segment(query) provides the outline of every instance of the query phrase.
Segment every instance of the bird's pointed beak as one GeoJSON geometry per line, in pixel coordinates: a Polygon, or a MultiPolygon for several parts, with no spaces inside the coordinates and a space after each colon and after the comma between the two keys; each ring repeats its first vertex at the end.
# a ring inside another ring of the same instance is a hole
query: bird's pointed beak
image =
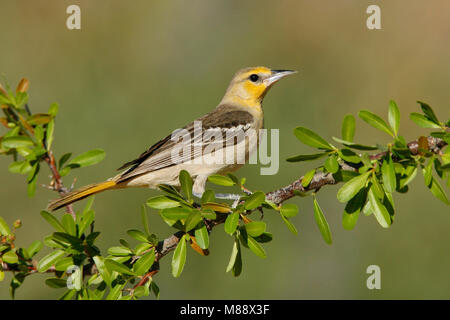
{"type": "Polygon", "coordinates": [[[287,70],[271,70],[272,72],[272,74],[262,82],[268,87],[286,76],[296,73],[297,73],[297,71],[287,70]]]}

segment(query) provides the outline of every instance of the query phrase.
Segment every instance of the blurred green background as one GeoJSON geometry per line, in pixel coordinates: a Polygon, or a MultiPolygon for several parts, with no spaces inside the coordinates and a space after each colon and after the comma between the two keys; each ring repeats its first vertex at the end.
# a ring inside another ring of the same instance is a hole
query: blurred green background
{"type": "MultiPolygon", "coordinates": [[[[121,164],[132,159],[166,134],[214,108],[221,98],[234,72],[242,67],[264,65],[278,69],[296,69],[300,73],[283,80],[271,89],[264,102],[266,128],[280,128],[280,170],[276,176],[261,176],[257,165],[244,167],[237,175],[247,177],[249,189],[268,191],[287,184],[316,164],[285,163],[284,158],[314,151],[297,141],[291,131],[296,125],[306,126],[327,138],[339,135],[343,115],[367,108],[386,118],[389,99],[396,100],[402,113],[400,132],[410,141],[426,133],[409,120],[408,113],[419,111],[416,99],[429,103],[441,119],[448,119],[450,95],[450,1],[331,1],[131,1],[0,1],[0,7],[0,70],[14,87],[23,76],[30,80],[30,106],[34,112],[45,112],[53,101],[60,104],[54,148],[57,157],[69,151],[77,154],[95,148],[104,148],[108,155],[102,164],[73,172],[64,180],[68,186],[76,176],[78,186],[109,178],[121,164]],[[382,31],[366,29],[366,9],[371,3],[381,6],[382,31]],[[80,4],[82,31],[66,29],[66,6],[80,4]]],[[[299,230],[298,237],[289,233],[280,219],[269,212],[264,216],[275,239],[266,246],[268,256],[264,261],[245,249],[243,274],[237,279],[225,273],[233,240],[219,228],[211,234],[211,256],[203,257],[190,250],[182,277],[175,279],[170,274],[170,256],[162,260],[160,273],[155,277],[163,299],[375,299],[450,298],[449,209],[426,190],[420,173],[406,195],[396,194],[397,222],[389,229],[383,230],[372,217],[361,216],[354,231],[345,231],[341,224],[343,205],[336,200],[337,187],[323,188],[317,196],[331,227],[334,241],[331,246],[324,243],[314,221],[311,198],[294,198],[302,211],[293,220],[299,230]],[[366,268],[373,263],[381,267],[381,290],[368,290],[366,268]]],[[[41,187],[34,198],[27,198],[24,177],[7,172],[11,158],[0,157],[0,214],[10,223],[20,217],[24,226],[17,232],[19,246],[26,246],[50,233],[52,228],[38,214],[56,194],[41,187]]],[[[140,205],[157,191],[141,189],[105,192],[95,198],[96,228],[102,232],[98,244],[102,250],[116,244],[128,228],[141,228],[140,205]]],[[[28,278],[16,294],[19,299],[54,299],[64,292],[44,286],[44,276],[35,275],[28,278]]],[[[357,119],[356,140],[364,143],[387,142],[389,137],[357,119]]],[[[151,230],[163,238],[172,233],[153,210],[150,215],[151,230]]],[[[9,299],[8,287],[11,274],[0,285],[0,299],[9,299]]],[[[44,166],[38,184],[48,183],[49,172],[44,166]]]]}

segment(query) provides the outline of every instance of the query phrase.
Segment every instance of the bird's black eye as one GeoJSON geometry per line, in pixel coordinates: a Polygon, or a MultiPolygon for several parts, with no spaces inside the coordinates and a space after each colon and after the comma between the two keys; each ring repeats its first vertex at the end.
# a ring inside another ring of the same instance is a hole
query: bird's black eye
{"type": "Polygon", "coordinates": [[[254,82],[258,81],[259,77],[257,74],[254,74],[250,75],[249,79],[253,82],[254,82]]]}

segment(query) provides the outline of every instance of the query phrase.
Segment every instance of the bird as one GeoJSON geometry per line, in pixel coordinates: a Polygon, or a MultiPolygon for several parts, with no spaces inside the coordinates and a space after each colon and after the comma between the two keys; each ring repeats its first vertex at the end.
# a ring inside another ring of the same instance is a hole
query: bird
{"type": "MultiPolygon", "coordinates": [[[[179,175],[182,170],[186,170],[191,176],[193,180],[193,195],[199,197],[203,194],[208,177],[213,174],[222,174],[235,171],[243,166],[243,156],[246,160],[257,148],[260,140],[258,134],[256,141],[232,139],[225,138],[225,141],[213,139],[214,133],[225,134],[225,133],[258,131],[264,127],[264,119],[262,105],[263,99],[270,88],[281,79],[296,72],[291,70],[275,70],[262,66],[244,68],[236,72],[228,86],[224,95],[217,107],[210,112],[160,140],[154,144],[134,160],[127,162],[118,169],[123,171],[103,182],[91,184],[65,194],[60,198],[49,203],[48,209],[53,211],[95,194],[108,190],[136,187],[144,187],[156,189],[163,184],[179,188],[179,175]],[[201,141],[194,137],[194,147],[194,151],[174,158],[175,151],[181,151],[184,144],[173,137],[180,132],[192,136],[197,129],[203,136],[201,141]],[[213,154],[225,153],[238,149],[242,157],[237,161],[230,163],[226,161],[218,161],[211,163],[205,163],[204,158],[213,154]],[[197,142],[202,144],[199,148],[195,148],[197,142]]],[[[216,198],[239,200],[239,195],[216,195],[216,198]]]]}

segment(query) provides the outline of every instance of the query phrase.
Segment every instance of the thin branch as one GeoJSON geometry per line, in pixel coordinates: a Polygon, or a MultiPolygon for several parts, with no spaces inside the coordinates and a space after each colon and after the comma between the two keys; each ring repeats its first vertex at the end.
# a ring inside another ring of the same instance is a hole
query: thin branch
{"type": "MultiPolygon", "coordinates": [[[[338,183],[330,173],[317,172],[312,179],[309,185],[305,187],[301,184],[303,176],[286,186],[270,192],[266,193],[266,199],[278,205],[295,196],[297,191],[301,192],[305,192],[317,190],[326,185],[334,185],[338,183]]],[[[158,272],[158,261],[175,249],[178,243],[185,232],[179,231],[159,242],[155,249],[155,261],[152,267],[140,280],[133,290],[137,287],[144,284],[154,275],[158,272]]],[[[436,154],[441,154],[447,143],[441,139],[433,137],[427,137],[428,146],[428,150],[436,154]]],[[[419,145],[419,141],[413,141],[407,144],[412,155],[419,155],[420,151],[419,145]]],[[[210,226],[211,229],[216,226],[225,222],[226,214],[221,214],[210,226]]],[[[356,171],[357,168],[348,163],[340,163],[340,169],[346,171],[356,171]]],[[[94,264],[91,268],[84,270],[84,275],[92,275],[99,272],[94,264]]],[[[37,261],[33,259],[29,268],[30,274],[37,273],[37,261]]],[[[2,267],[3,271],[20,271],[3,262],[2,267]]],[[[377,160],[382,158],[387,152],[383,152],[371,156],[372,159],[377,160]]],[[[60,177],[55,170],[55,183],[59,183],[60,177]]],[[[45,272],[52,273],[56,272],[54,265],[45,272]]],[[[54,162],[50,161],[49,166],[54,166],[54,162]]],[[[64,188],[61,181],[59,187],[64,188]]],[[[147,249],[143,254],[149,251],[147,249]]]]}
{"type": "MultiPolygon", "coordinates": [[[[50,150],[49,150],[46,155],[45,160],[47,163],[52,173],[54,184],[54,190],[58,192],[61,196],[63,196],[69,191],[64,187],[61,176],[58,171],[57,168],[55,158],[52,151],[50,150]]],[[[66,206],[66,212],[71,214],[75,221],[76,217],[72,204],[66,206]]]]}
{"type": "MultiPolygon", "coordinates": [[[[291,198],[296,195],[296,191],[304,193],[310,191],[317,190],[326,185],[334,185],[338,183],[331,173],[316,172],[309,185],[305,187],[301,184],[303,176],[286,186],[270,192],[266,193],[266,199],[278,205],[291,198]]],[[[157,255],[159,259],[166,255],[171,251],[175,249],[179,241],[183,234],[182,232],[178,232],[159,242],[157,249],[157,255]]],[[[442,150],[447,144],[444,140],[430,136],[427,138],[429,150],[430,151],[436,154],[441,154],[442,150]]],[[[407,144],[408,147],[412,155],[418,155],[420,151],[419,148],[419,141],[415,140],[407,144]]],[[[357,168],[348,163],[343,163],[339,165],[343,171],[356,171],[357,168]]],[[[387,152],[383,152],[374,155],[370,158],[375,159],[381,159],[387,152]]],[[[225,219],[218,218],[212,226],[213,227],[219,224],[224,223],[225,219]]]]}

